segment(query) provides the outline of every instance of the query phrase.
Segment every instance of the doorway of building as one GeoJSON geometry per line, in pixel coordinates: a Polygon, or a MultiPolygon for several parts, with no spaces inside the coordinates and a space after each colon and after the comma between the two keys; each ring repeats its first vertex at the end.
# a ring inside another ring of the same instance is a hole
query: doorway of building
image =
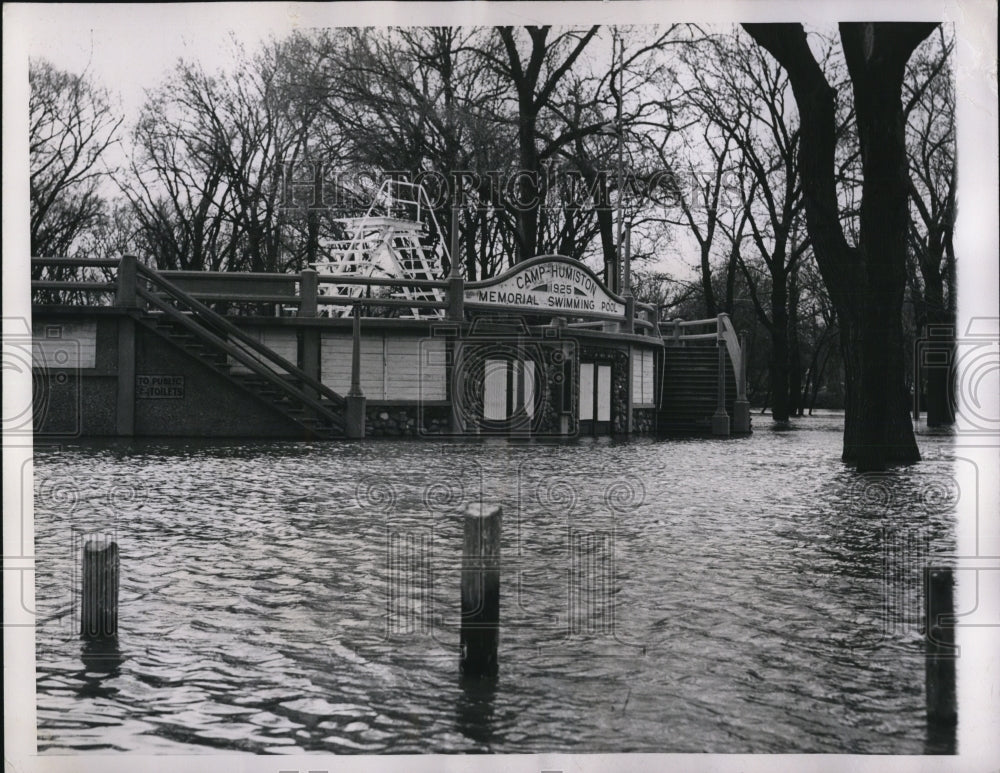
{"type": "Polygon", "coordinates": [[[536,384],[535,363],[531,360],[525,360],[509,358],[486,359],[484,366],[484,376],[483,417],[486,428],[496,430],[520,431],[529,432],[534,417],[536,384]]]}
{"type": "Polygon", "coordinates": [[[579,376],[579,431],[581,435],[591,434],[595,435],[610,434],[611,428],[611,365],[591,362],[581,362],[579,376]]]}

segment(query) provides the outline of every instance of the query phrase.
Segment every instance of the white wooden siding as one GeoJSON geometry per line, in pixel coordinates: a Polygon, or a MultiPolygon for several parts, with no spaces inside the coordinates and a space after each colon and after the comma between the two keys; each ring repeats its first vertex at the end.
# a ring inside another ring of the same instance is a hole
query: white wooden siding
{"type": "Polygon", "coordinates": [[[396,400],[442,400],[446,398],[445,343],[443,339],[385,336],[385,399],[396,400]]]}
{"type": "Polygon", "coordinates": [[[579,405],[578,418],[582,421],[589,421],[593,419],[594,407],[594,372],[595,368],[593,363],[580,363],[579,376],[579,405]]]}
{"type": "MultiPolygon", "coordinates": [[[[297,335],[295,330],[282,328],[270,329],[253,328],[244,331],[248,335],[266,346],[292,364],[297,366],[297,335]]],[[[229,360],[231,372],[235,374],[244,374],[250,372],[247,367],[230,356],[229,360]]],[[[262,359],[260,355],[247,345],[234,338],[229,341],[234,346],[242,349],[255,358],[262,359]]]]}
{"type": "MultiPolygon", "coordinates": [[[[446,400],[446,372],[445,343],[443,339],[423,339],[411,336],[361,335],[361,387],[368,400],[446,400]]],[[[323,383],[340,394],[346,394],[350,387],[352,347],[352,335],[341,333],[325,333],[321,339],[321,374],[323,383]]]]}
{"type": "Polygon", "coordinates": [[[535,381],[535,364],[533,360],[524,360],[522,363],[522,374],[524,386],[524,402],[523,406],[528,417],[534,417],[535,381]]]}
{"type": "Polygon", "coordinates": [[[32,358],[34,367],[52,370],[65,368],[84,369],[96,367],[97,322],[89,322],[49,324],[38,324],[33,327],[32,358]]]}
{"type": "Polygon", "coordinates": [[[655,404],[654,385],[654,351],[632,347],[632,378],[633,406],[647,406],[655,404]]]}
{"type": "MultiPolygon", "coordinates": [[[[352,335],[334,334],[324,334],[321,339],[320,368],[322,383],[342,395],[346,395],[350,388],[351,382],[352,352],[352,335]]],[[[360,379],[362,391],[369,400],[384,400],[385,364],[384,338],[380,335],[361,335],[360,364],[361,368],[360,379]]]]}
{"type": "Polygon", "coordinates": [[[484,418],[488,420],[504,420],[508,418],[507,403],[507,381],[508,361],[500,359],[493,360],[487,359],[484,365],[484,418]]]}
{"type": "Polygon", "coordinates": [[[610,421],[611,415],[611,367],[608,365],[597,365],[597,413],[596,420],[600,422],[610,421]]]}

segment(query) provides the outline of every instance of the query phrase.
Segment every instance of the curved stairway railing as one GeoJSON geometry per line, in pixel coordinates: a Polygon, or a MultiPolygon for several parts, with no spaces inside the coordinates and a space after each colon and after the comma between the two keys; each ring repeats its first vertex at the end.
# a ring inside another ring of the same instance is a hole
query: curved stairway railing
{"type": "Polygon", "coordinates": [[[746,400],[746,375],[744,357],[744,349],[740,342],[738,334],[727,313],[720,313],[715,317],[693,320],[665,320],[659,322],[659,330],[665,344],[681,346],[694,341],[716,341],[719,346],[724,346],[736,377],[737,400],[746,400]]]}

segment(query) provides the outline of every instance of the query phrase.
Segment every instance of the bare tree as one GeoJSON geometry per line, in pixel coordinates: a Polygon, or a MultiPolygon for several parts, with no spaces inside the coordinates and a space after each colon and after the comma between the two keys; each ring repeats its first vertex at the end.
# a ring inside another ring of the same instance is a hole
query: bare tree
{"type": "MultiPolygon", "coordinates": [[[[148,97],[143,116],[132,135],[135,146],[131,179],[123,187],[134,207],[145,243],[160,268],[275,271],[302,266],[303,254],[286,225],[285,175],[303,156],[319,108],[313,92],[297,79],[304,79],[302,58],[289,53],[300,42],[294,37],[282,42],[269,42],[251,56],[237,45],[231,71],[207,72],[200,65],[180,61],[166,82],[148,97]]],[[[312,242],[315,257],[316,220],[293,232],[300,242],[304,239],[306,261],[312,242]]]]}
{"type": "Polygon", "coordinates": [[[123,119],[113,108],[106,90],[94,82],[87,73],[75,74],[59,70],[45,59],[31,59],[29,66],[30,237],[32,256],[68,256],[80,235],[97,224],[104,214],[105,204],[100,188],[102,181],[112,171],[106,165],[108,149],[117,142],[117,133],[123,119]]]}
{"type": "Polygon", "coordinates": [[[529,26],[520,31],[508,26],[496,30],[503,47],[503,54],[499,55],[486,47],[480,52],[494,69],[512,85],[516,107],[518,162],[516,213],[518,250],[519,261],[534,257],[538,251],[538,220],[541,197],[540,184],[541,160],[538,147],[539,121],[548,106],[556,88],[597,33],[599,27],[593,26],[585,30],[564,30],[550,38],[551,26],[529,26]]]}
{"type": "Polygon", "coordinates": [[[788,71],[801,121],[800,160],[808,230],[820,269],[838,313],[847,385],[843,459],[863,470],[883,469],[887,464],[920,460],[910,420],[905,380],[901,309],[905,277],[909,187],[901,94],[906,64],[915,48],[935,29],[934,23],[843,23],[838,27],[852,86],[863,173],[859,243],[850,245],[841,226],[834,161],[837,127],[834,92],[814,56],[801,24],[748,24],[743,27],[788,71]]]}
{"type": "MultiPolygon", "coordinates": [[[[955,121],[955,93],[950,61],[954,41],[943,26],[918,49],[910,63],[904,83],[907,147],[910,172],[910,218],[909,241],[911,261],[908,282],[915,309],[916,334],[924,339],[921,345],[929,354],[928,361],[943,364],[926,367],[925,405],[929,427],[954,423],[952,356],[955,336],[955,257],[953,235],[956,211],[955,121]]],[[[918,382],[913,389],[922,389],[918,382]]]]}

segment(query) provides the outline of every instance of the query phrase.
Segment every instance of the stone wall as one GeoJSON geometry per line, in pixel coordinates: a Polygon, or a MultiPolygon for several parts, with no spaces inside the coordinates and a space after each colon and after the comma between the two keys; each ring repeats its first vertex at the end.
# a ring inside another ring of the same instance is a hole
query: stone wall
{"type": "Polygon", "coordinates": [[[443,435],[449,433],[450,406],[423,406],[417,405],[389,406],[366,406],[365,437],[413,437],[431,435],[443,435]]]}
{"type": "Polygon", "coordinates": [[[633,410],[633,434],[651,434],[655,432],[656,426],[656,412],[655,408],[637,408],[633,410]]]}

